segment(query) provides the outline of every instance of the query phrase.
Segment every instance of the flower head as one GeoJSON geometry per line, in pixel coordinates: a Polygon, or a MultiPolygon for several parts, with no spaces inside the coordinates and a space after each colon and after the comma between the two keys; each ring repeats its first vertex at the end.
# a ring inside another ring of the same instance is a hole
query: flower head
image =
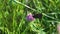
{"type": "Polygon", "coordinates": [[[57,25],[58,34],[60,34],[60,24],[57,25]]]}
{"type": "Polygon", "coordinates": [[[26,18],[28,21],[33,21],[34,19],[32,14],[30,13],[29,13],[26,18]]]}

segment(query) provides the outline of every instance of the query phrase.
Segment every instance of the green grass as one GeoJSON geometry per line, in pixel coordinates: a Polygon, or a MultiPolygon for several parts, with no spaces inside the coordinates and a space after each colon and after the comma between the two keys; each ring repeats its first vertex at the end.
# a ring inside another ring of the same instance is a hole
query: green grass
{"type": "Polygon", "coordinates": [[[58,34],[57,31],[57,24],[59,24],[60,20],[60,0],[27,0],[29,1],[23,0],[0,0],[0,34],[5,34],[3,33],[8,34],[58,34]],[[41,14],[43,15],[41,20],[39,22],[39,19],[35,19],[35,21],[30,22],[26,20],[26,17],[28,12],[34,13],[33,12],[39,13],[43,13],[41,14]]]}

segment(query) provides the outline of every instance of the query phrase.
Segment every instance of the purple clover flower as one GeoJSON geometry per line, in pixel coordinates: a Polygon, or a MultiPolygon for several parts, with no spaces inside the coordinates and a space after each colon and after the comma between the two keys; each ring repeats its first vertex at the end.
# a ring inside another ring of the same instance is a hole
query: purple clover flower
{"type": "Polygon", "coordinates": [[[57,25],[58,34],[60,34],[60,24],[57,25]]]}
{"type": "Polygon", "coordinates": [[[30,13],[29,13],[26,18],[28,21],[33,21],[34,19],[33,15],[30,13]]]}

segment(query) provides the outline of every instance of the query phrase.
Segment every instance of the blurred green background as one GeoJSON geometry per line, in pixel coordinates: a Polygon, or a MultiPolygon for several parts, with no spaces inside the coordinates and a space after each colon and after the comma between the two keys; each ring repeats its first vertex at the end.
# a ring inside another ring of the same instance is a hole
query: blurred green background
{"type": "Polygon", "coordinates": [[[0,34],[58,34],[57,31],[57,24],[59,23],[60,19],[60,0],[0,0],[0,34]],[[31,12],[31,13],[35,12],[38,13],[42,13],[43,15],[41,20],[39,22],[39,19],[35,19],[35,21],[30,22],[26,20],[26,18],[27,12],[31,12]]]}

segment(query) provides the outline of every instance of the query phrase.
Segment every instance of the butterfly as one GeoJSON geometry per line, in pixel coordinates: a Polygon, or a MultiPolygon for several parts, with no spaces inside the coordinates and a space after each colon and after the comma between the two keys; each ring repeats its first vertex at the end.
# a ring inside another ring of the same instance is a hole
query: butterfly
{"type": "Polygon", "coordinates": [[[33,14],[34,19],[35,18],[42,19],[42,13],[36,13],[38,14],[34,13],[33,14]]]}

